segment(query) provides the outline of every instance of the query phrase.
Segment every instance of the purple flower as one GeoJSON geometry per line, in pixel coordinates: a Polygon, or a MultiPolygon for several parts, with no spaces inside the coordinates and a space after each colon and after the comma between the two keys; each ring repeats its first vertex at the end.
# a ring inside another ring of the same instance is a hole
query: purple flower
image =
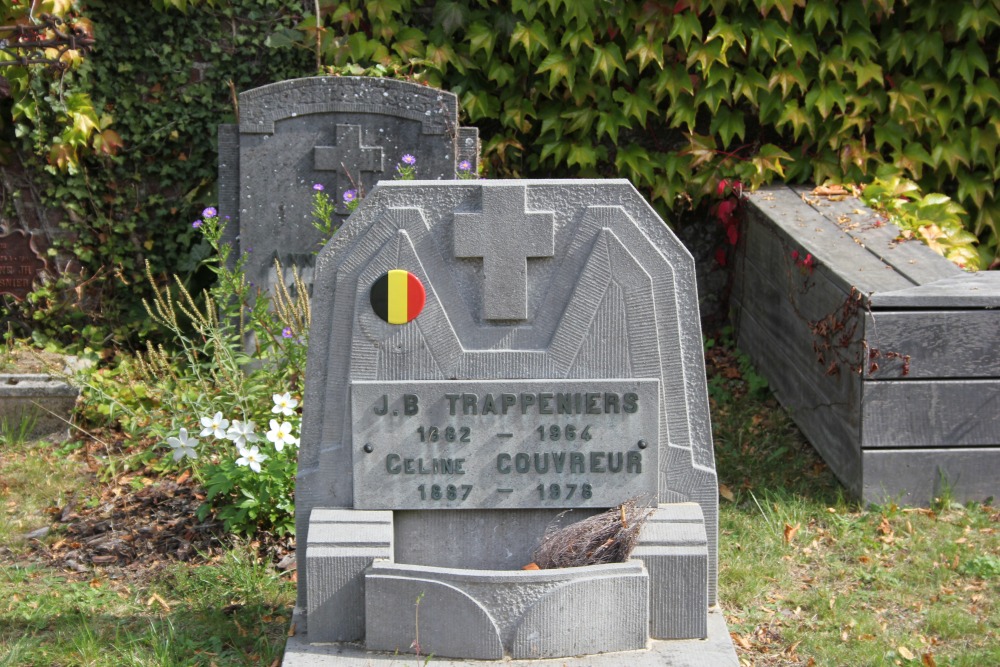
{"type": "Polygon", "coordinates": [[[197,229],[201,227],[203,223],[200,219],[192,222],[192,228],[197,229]]]}
{"type": "Polygon", "coordinates": [[[323,185],[319,183],[315,183],[314,185],[313,183],[312,189],[315,191],[320,192],[324,190],[324,186],[323,185]]]}
{"type": "Polygon", "coordinates": [[[206,207],[202,212],[202,216],[205,218],[215,218],[218,214],[217,210],[213,207],[206,207]]]}
{"type": "Polygon", "coordinates": [[[407,165],[411,166],[415,164],[416,159],[413,155],[409,154],[404,154],[402,157],[402,162],[407,165]]]}
{"type": "Polygon", "coordinates": [[[464,160],[459,163],[458,168],[461,171],[467,171],[465,172],[471,171],[471,165],[468,160],[464,160]]]}
{"type": "Polygon", "coordinates": [[[293,332],[291,328],[292,327],[285,327],[282,331],[282,337],[286,339],[289,339],[293,337],[293,332]]]}
{"type": "Polygon", "coordinates": [[[343,193],[343,200],[345,204],[353,202],[357,198],[357,194],[356,190],[351,189],[347,190],[343,193]]]}

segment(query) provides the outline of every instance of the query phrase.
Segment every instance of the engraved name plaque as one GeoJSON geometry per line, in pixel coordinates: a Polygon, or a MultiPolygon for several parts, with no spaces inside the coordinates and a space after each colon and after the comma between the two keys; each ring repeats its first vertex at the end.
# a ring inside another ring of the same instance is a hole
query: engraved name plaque
{"type": "Polygon", "coordinates": [[[355,507],[359,509],[438,509],[611,507],[637,496],[656,499],[658,488],[659,379],[545,380],[436,381],[416,382],[352,382],[351,397],[355,507]]]}

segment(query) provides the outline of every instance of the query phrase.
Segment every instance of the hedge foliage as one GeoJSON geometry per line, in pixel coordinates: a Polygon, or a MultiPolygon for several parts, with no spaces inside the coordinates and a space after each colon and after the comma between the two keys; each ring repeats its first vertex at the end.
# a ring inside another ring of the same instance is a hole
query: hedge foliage
{"type": "MultiPolygon", "coordinates": [[[[983,267],[995,260],[1000,232],[1000,204],[995,197],[1000,139],[1000,0],[632,0],[106,0],[47,0],[47,5],[90,21],[99,47],[80,69],[59,77],[13,77],[11,122],[19,137],[7,139],[61,175],[45,185],[48,201],[69,210],[67,252],[83,266],[78,276],[67,278],[87,298],[65,305],[67,313],[84,304],[88,320],[135,331],[134,286],[144,257],[155,260],[157,270],[192,268],[204,249],[195,245],[187,224],[202,204],[211,203],[215,169],[215,125],[233,120],[232,92],[287,77],[312,75],[320,65],[327,73],[380,73],[411,78],[457,92],[466,121],[480,128],[490,176],[586,176],[630,178],[659,209],[675,218],[704,206],[735,181],[756,186],[773,180],[870,182],[879,168],[891,164],[926,192],[947,192],[968,211],[967,227],[978,236],[983,267]]],[[[34,304],[46,320],[61,307],[55,292],[41,293],[34,304]]],[[[0,9],[15,15],[25,7],[0,0],[0,9]]],[[[80,327],[71,317],[56,317],[65,327],[80,327]]]]}
{"type": "MultiPolygon", "coordinates": [[[[12,67],[0,73],[14,84],[7,124],[15,127],[1,156],[8,164],[20,158],[33,173],[37,190],[51,212],[61,212],[63,230],[49,263],[58,268],[59,278],[33,293],[29,304],[8,304],[9,308],[44,335],[98,347],[137,338],[150,327],[140,298],[148,295],[144,264],[148,258],[156,275],[189,274],[210,249],[190,225],[206,204],[215,201],[217,125],[235,120],[233,92],[312,72],[315,65],[309,52],[274,51],[264,44],[270,33],[302,21],[301,3],[294,0],[234,0],[207,5],[185,14],[151,0],[89,0],[84,7],[75,6],[77,19],[89,28],[97,42],[93,52],[65,73],[12,67]]],[[[26,1],[12,7],[15,20],[26,21],[26,1]]],[[[58,7],[67,18],[75,16],[69,1],[58,7]]]]}
{"type": "Polygon", "coordinates": [[[628,178],[663,208],[677,210],[710,197],[725,178],[757,186],[770,180],[868,182],[881,164],[894,164],[925,191],[950,193],[969,213],[969,226],[983,241],[982,253],[987,265],[997,252],[1000,206],[993,191],[1000,171],[1000,92],[996,71],[1000,56],[1000,2],[993,0],[940,1],[854,0],[508,0],[322,0],[319,22],[313,16],[276,38],[311,49],[318,42],[322,61],[341,73],[379,64],[409,71],[428,83],[458,92],[467,121],[480,126],[486,153],[500,175],[572,175],[628,178]]]}

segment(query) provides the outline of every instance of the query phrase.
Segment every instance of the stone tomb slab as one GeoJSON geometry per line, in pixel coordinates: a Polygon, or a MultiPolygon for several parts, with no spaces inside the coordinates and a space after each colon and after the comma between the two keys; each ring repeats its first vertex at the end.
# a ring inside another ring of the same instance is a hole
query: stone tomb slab
{"type": "Polygon", "coordinates": [[[404,154],[415,156],[416,177],[429,180],[454,179],[461,160],[477,165],[479,145],[477,129],[459,127],[457,97],[452,93],[405,81],[367,77],[310,77],[279,82],[239,94],[240,124],[219,126],[219,214],[229,218],[225,239],[247,256],[247,279],[260,286],[275,285],[274,260],[282,262],[285,284],[291,284],[291,267],[297,267],[307,285],[311,284],[315,256],[322,240],[312,221],[313,184],[320,184],[336,204],[341,223],[349,212],[343,204],[343,192],[352,189],[368,195],[379,180],[392,179],[404,154]]]}

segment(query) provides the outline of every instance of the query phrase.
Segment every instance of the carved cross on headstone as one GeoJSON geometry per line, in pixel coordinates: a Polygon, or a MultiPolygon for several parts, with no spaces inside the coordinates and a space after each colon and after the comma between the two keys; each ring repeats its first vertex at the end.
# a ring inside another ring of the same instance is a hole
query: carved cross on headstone
{"type": "Polygon", "coordinates": [[[336,124],[336,146],[315,146],[314,151],[314,168],[319,171],[334,171],[344,178],[337,185],[339,199],[340,190],[347,189],[347,185],[354,177],[356,185],[361,186],[361,177],[363,172],[379,173],[384,171],[383,162],[383,148],[376,146],[362,146],[362,129],[360,125],[336,124]]]}
{"type": "Polygon", "coordinates": [[[491,320],[527,320],[527,259],[554,256],[554,217],[552,212],[527,212],[526,207],[526,191],[524,186],[483,186],[481,213],[455,212],[454,239],[455,256],[459,258],[482,258],[484,266],[484,318],[491,320]]]}

